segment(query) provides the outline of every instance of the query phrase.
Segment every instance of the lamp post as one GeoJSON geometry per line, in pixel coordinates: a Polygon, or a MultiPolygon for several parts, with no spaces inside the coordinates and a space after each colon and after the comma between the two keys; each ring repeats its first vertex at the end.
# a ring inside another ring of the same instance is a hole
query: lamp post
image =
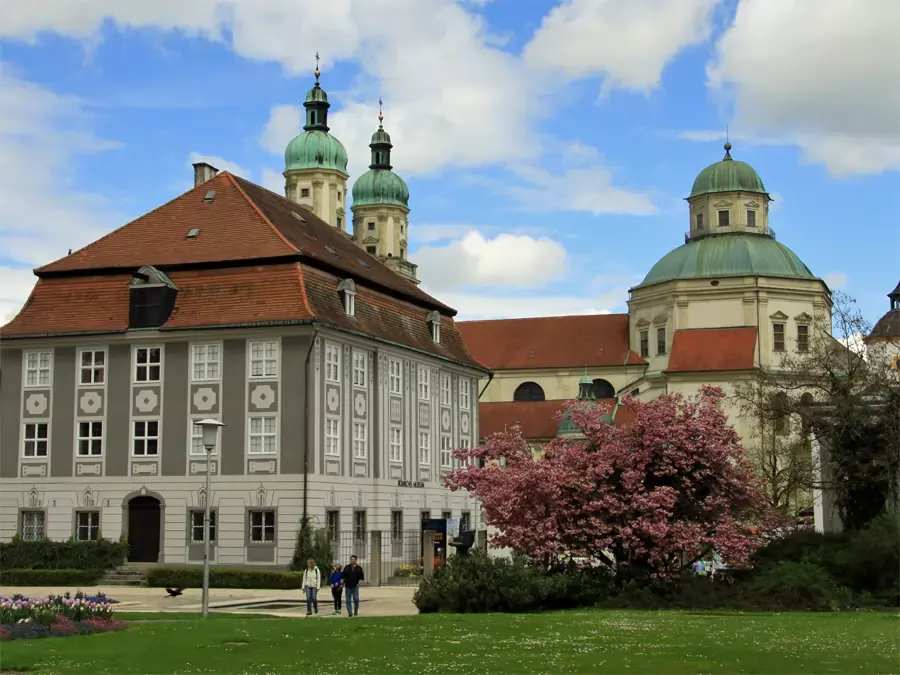
{"type": "Polygon", "coordinates": [[[194,423],[202,428],[202,441],[206,454],[205,501],[204,528],[204,558],[202,600],[202,617],[207,618],[209,605],[210,541],[211,508],[210,479],[211,454],[216,445],[217,436],[219,428],[226,424],[213,419],[205,419],[194,423]]]}

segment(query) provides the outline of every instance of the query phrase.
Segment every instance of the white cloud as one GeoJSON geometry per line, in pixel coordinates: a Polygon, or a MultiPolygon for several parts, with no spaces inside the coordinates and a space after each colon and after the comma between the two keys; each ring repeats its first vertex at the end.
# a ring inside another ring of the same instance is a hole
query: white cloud
{"type": "Polygon", "coordinates": [[[524,51],[524,59],[532,68],[559,71],[569,80],[598,76],[604,76],[604,91],[620,88],[646,91],[658,86],[664,66],[686,47],[705,41],[710,34],[713,10],[719,0],[564,0],[548,14],[524,51]]]}
{"type": "Polygon", "coordinates": [[[37,280],[30,268],[14,268],[6,266],[0,266],[0,325],[4,325],[14,317],[21,307],[37,280]]]}
{"type": "Polygon", "coordinates": [[[302,130],[303,122],[303,108],[295,105],[276,105],[271,108],[270,115],[260,138],[260,145],[269,152],[276,155],[283,153],[288,142],[302,130]]]}
{"type": "Polygon", "coordinates": [[[715,59],[707,66],[710,87],[722,90],[733,98],[736,120],[745,130],[782,137],[803,148],[805,161],[823,163],[833,175],[877,173],[900,168],[900,64],[900,42],[895,34],[900,23],[900,4],[892,0],[868,0],[863,11],[856,4],[842,0],[820,0],[812,10],[809,3],[796,0],[740,0],[733,23],[717,43],[715,59]]]}
{"type": "Polygon", "coordinates": [[[848,277],[845,273],[839,272],[831,273],[825,276],[824,281],[832,290],[840,290],[847,286],[848,281],[848,277]]]}
{"type": "Polygon", "coordinates": [[[263,169],[262,174],[261,185],[274,192],[280,195],[284,195],[285,191],[285,182],[282,174],[271,169],[263,169]]]}
{"type": "Polygon", "coordinates": [[[219,171],[226,171],[249,180],[251,177],[251,171],[243,168],[235,163],[220,157],[211,155],[205,155],[195,152],[191,152],[187,161],[188,167],[195,163],[204,162],[210,164],[219,171]]]}
{"type": "Polygon", "coordinates": [[[564,272],[568,253],[561,244],[549,238],[536,238],[526,235],[504,234],[489,239],[473,229],[459,239],[444,246],[422,246],[414,253],[415,261],[420,267],[423,284],[438,291],[466,286],[495,286],[511,288],[532,288],[539,287],[556,278],[564,272]]]}
{"type": "Polygon", "coordinates": [[[607,298],[602,295],[572,295],[510,296],[509,295],[462,292],[443,292],[440,296],[442,301],[458,310],[457,320],[470,320],[574,315],[587,314],[609,314],[619,301],[615,298],[607,298]]]}

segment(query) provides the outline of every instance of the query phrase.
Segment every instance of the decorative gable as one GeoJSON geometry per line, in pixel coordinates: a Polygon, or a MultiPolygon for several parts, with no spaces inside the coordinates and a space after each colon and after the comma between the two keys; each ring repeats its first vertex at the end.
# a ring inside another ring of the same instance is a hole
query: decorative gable
{"type": "Polygon", "coordinates": [[[642,329],[647,327],[651,324],[650,323],[646,318],[641,318],[643,319],[638,320],[635,325],[637,329],[642,329]]]}
{"type": "Polygon", "coordinates": [[[768,317],[774,321],[785,321],[789,318],[784,312],[778,311],[768,317]]]}
{"type": "Polygon", "coordinates": [[[813,321],[813,317],[805,312],[803,312],[794,317],[794,320],[798,323],[810,323],[813,321]]]}
{"type": "Polygon", "coordinates": [[[758,202],[752,200],[747,202],[746,201],[745,206],[748,208],[757,208],[760,206],[758,202]]]}
{"type": "Polygon", "coordinates": [[[731,201],[723,200],[719,201],[713,205],[717,208],[729,208],[733,205],[731,201]]]}
{"type": "Polygon", "coordinates": [[[659,325],[667,323],[668,318],[666,314],[657,314],[653,319],[653,324],[659,325]]]}

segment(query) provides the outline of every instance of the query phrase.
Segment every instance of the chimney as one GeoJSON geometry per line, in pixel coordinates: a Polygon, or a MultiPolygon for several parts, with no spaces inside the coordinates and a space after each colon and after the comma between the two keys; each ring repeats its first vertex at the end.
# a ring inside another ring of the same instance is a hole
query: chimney
{"type": "Polygon", "coordinates": [[[194,173],[194,185],[195,187],[204,183],[216,176],[218,172],[217,169],[208,163],[204,162],[193,163],[194,173]]]}

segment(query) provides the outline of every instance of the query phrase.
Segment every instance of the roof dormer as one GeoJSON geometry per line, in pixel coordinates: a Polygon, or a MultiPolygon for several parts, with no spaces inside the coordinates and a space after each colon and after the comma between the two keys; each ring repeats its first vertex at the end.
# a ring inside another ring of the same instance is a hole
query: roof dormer
{"type": "Polygon", "coordinates": [[[341,297],[342,304],[345,312],[348,316],[355,317],[355,307],[357,291],[355,283],[352,279],[348,278],[341,281],[338,285],[338,292],[341,297]]]}
{"type": "Polygon", "coordinates": [[[436,343],[440,343],[440,327],[441,319],[440,314],[437,310],[429,312],[426,316],[426,322],[428,326],[432,340],[436,343]]]}
{"type": "Polygon", "coordinates": [[[174,308],[177,295],[179,289],[165,273],[152,266],[142,266],[138,271],[134,272],[130,287],[129,328],[157,328],[163,325],[169,318],[174,308]]]}

